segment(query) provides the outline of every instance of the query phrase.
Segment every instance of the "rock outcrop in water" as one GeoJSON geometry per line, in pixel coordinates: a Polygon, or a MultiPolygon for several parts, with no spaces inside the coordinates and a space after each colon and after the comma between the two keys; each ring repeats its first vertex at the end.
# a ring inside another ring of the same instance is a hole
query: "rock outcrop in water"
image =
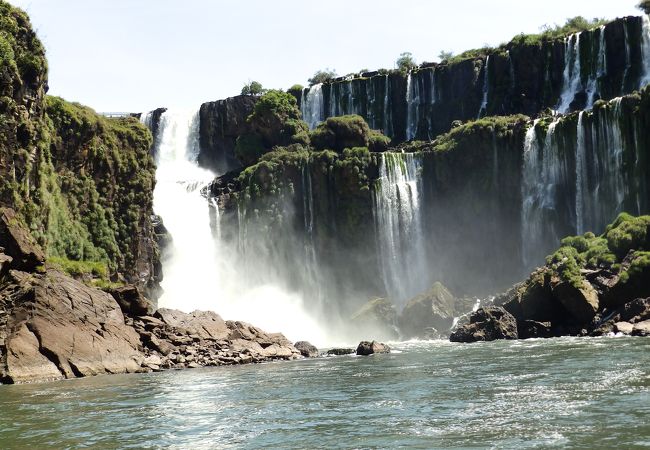
{"type": "Polygon", "coordinates": [[[615,222],[608,227],[605,233],[599,236],[589,233],[580,236],[564,238],[561,248],[547,258],[547,264],[534,272],[529,279],[495,299],[496,308],[479,310],[470,317],[470,324],[459,327],[451,336],[452,341],[469,342],[479,340],[492,340],[483,338],[490,335],[492,339],[542,337],[570,335],[602,335],[612,332],[645,335],[645,321],[649,319],[650,275],[650,216],[633,217],[622,213],[615,222]],[[494,309],[500,310],[500,316],[496,322],[503,323],[503,316],[508,317],[507,324],[511,332],[502,336],[492,333],[495,321],[484,319],[494,309]]]}

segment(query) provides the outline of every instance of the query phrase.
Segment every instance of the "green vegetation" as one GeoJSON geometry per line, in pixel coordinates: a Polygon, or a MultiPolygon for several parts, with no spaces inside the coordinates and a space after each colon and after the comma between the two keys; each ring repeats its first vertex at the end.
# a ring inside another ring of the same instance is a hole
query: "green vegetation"
{"type": "Polygon", "coordinates": [[[402,73],[406,74],[407,73],[414,69],[417,65],[415,60],[410,52],[405,52],[400,54],[399,58],[396,60],[395,65],[396,69],[402,73]]]}
{"type": "Polygon", "coordinates": [[[650,14],[650,0],[642,0],[637,4],[637,8],[638,8],[641,10],[646,14],[650,14]]]}
{"type": "Polygon", "coordinates": [[[537,45],[544,41],[549,41],[562,38],[575,33],[596,28],[607,23],[605,19],[596,18],[589,20],[581,16],[567,19],[564,25],[545,25],[541,27],[541,33],[537,34],[531,34],[527,35],[523,33],[513,38],[509,45],[537,45]]]}
{"type": "Polygon", "coordinates": [[[268,90],[259,100],[256,104],[253,112],[247,119],[251,126],[252,132],[241,136],[237,139],[235,153],[238,159],[245,165],[253,164],[262,155],[277,146],[284,146],[295,144],[309,145],[308,125],[301,119],[301,114],[294,96],[279,90],[268,90]]]}
{"type": "Polygon", "coordinates": [[[312,86],[316,84],[332,82],[337,76],[336,71],[332,69],[326,68],[327,69],[317,71],[308,81],[309,85],[312,86]]]}
{"type": "Polygon", "coordinates": [[[610,225],[602,236],[596,236],[592,233],[587,233],[582,236],[568,237],[562,240],[562,246],[553,254],[547,258],[547,266],[559,275],[561,279],[579,287],[584,280],[581,270],[586,269],[608,268],[612,270],[620,270],[622,261],[631,251],[635,251],[629,270],[621,272],[621,279],[624,283],[628,278],[637,276],[650,266],[650,232],[650,216],[634,217],[622,212],[614,223],[610,225]]]}
{"type": "Polygon", "coordinates": [[[441,50],[438,56],[440,62],[445,62],[451,59],[454,55],[454,53],[450,51],[441,50]]]}
{"type": "Polygon", "coordinates": [[[256,81],[251,81],[244,86],[241,91],[241,95],[258,96],[262,95],[262,94],[267,91],[263,88],[262,84],[256,81]]]}

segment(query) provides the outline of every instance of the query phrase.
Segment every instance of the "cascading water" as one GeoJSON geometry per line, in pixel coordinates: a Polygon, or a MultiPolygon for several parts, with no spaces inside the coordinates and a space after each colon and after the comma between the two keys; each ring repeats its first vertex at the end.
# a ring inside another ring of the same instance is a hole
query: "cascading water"
{"type": "Polygon", "coordinates": [[[641,42],[643,70],[639,85],[639,89],[650,83],[650,18],[644,14],[642,18],[642,38],[641,42]]]}
{"type": "Polygon", "coordinates": [[[381,157],[379,177],[374,193],[374,211],[380,260],[385,288],[391,300],[400,305],[413,296],[423,291],[428,287],[431,269],[425,261],[424,247],[425,241],[422,227],[420,206],[421,198],[419,182],[421,162],[420,156],[410,153],[383,153],[381,157]]]}
{"type": "Polygon", "coordinates": [[[413,81],[413,76],[410,72],[407,77],[406,101],[407,107],[407,117],[406,136],[407,140],[411,140],[415,138],[417,133],[417,128],[419,120],[419,102],[420,102],[418,85],[417,80],[413,81]]]}
{"type": "Polygon", "coordinates": [[[584,193],[587,189],[585,185],[587,172],[586,151],[585,133],[583,120],[585,112],[581,111],[578,118],[577,131],[576,162],[576,232],[579,236],[585,233],[584,220],[584,193]]]}
{"type": "Polygon", "coordinates": [[[566,168],[559,152],[555,131],[559,118],[549,125],[544,141],[541,146],[537,137],[537,121],[527,130],[524,147],[522,178],[522,253],[525,268],[531,268],[533,264],[542,264],[541,258],[556,246],[560,236],[556,229],[555,219],[558,215],[558,192],[567,180],[566,168]]]}
{"type": "Polygon", "coordinates": [[[324,104],[323,99],[322,84],[317,84],[305,89],[303,92],[301,110],[302,108],[302,115],[303,119],[308,125],[310,129],[314,129],[318,124],[324,120],[324,104]]]}
{"type": "Polygon", "coordinates": [[[489,89],[489,64],[490,58],[489,54],[486,58],[484,69],[483,90],[482,102],[477,117],[479,119],[487,114],[488,99],[489,89]]]}
{"type": "MultiPolygon", "coordinates": [[[[198,153],[198,114],[168,111],[161,116],[157,154],[156,187],[154,193],[154,211],[162,217],[174,241],[165,251],[163,266],[164,279],[161,283],[164,293],[159,300],[159,306],[179,309],[187,312],[198,309],[215,311],[227,319],[244,320],[271,332],[282,332],[290,339],[308,339],[318,345],[330,342],[327,334],[315,319],[307,313],[300,295],[288,292],[282,288],[280,283],[252,283],[238,266],[238,249],[219,239],[218,234],[212,232],[210,220],[211,209],[217,206],[201,196],[201,189],[214,179],[214,174],[199,167],[196,161],[198,153]]],[[[218,223],[219,216],[217,207],[216,218],[218,223]]],[[[254,236],[243,236],[247,239],[254,236]]]]}
{"type": "Polygon", "coordinates": [[[559,104],[557,108],[560,113],[564,113],[569,112],[571,108],[571,104],[574,100],[576,95],[582,87],[580,53],[580,32],[565,38],[565,66],[563,74],[563,86],[559,104]]]}
{"type": "Polygon", "coordinates": [[[393,127],[392,113],[391,102],[391,86],[390,77],[387,75],[385,75],[385,82],[384,105],[384,116],[383,131],[386,136],[393,136],[394,132],[393,127]]]}
{"type": "Polygon", "coordinates": [[[586,88],[587,98],[587,103],[586,108],[588,109],[592,107],[597,96],[600,96],[599,80],[607,74],[606,46],[605,35],[605,27],[602,26],[598,28],[599,38],[595,43],[599,46],[597,50],[592,53],[597,55],[595,62],[595,70],[590,70],[586,88]]]}

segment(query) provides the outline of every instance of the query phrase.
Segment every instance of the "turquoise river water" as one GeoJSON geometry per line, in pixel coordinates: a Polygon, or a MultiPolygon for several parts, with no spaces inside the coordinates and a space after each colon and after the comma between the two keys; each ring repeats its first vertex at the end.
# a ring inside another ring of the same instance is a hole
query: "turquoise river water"
{"type": "Polygon", "coordinates": [[[548,340],[505,341],[467,345],[438,342],[396,344],[394,353],[367,357],[348,356],[267,364],[164,372],[152,374],[107,376],[45,384],[0,386],[0,448],[176,448],[180,449],[235,448],[569,448],[650,448],[650,338],[567,338],[548,340]]]}

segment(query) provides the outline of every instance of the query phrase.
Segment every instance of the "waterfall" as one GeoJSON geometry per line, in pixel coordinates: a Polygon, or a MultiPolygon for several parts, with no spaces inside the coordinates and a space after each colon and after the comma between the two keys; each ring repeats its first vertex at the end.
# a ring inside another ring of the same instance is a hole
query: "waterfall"
{"type": "Polygon", "coordinates": [[[528,129],[525,137],[522,176],[522,250],[523,261],[526,268],[531,268],[533,264],[541,264],[544,256],[556,246],[561,236],[556,229],[556,223],[559,216],[558,207],[558,198],[563,187],[567,181],[565,162],[562,160],[555,130],[558,124],[559,118],[549,125],[544,141],[541,146],[537,137],[537,121],[528,129]]]}
{"type": "Polygon", "coordinates": [[[420,206],[421,196],[419,179],[421,164],[420,156],[410,153],[382,153],[378,181],[373,191],[374,203],[374,214],[377,233],[379,255],[382,267],[383,279],[387,294],[397,304],[402,304],[416,294],[425,290],[429,283],[430,271],[425,259],[424,249],[425,241],[422,227],[420,206]]]}
{"type": "Polygon", "coordinates": [[[628,194],[628,187],[625,181],[623,164],[624,144],[620,121],[621,117],[621,97],[611,101],[607,108],[600,109],[594,118],[591,130],[591,141],[592,166],[589,170],[592,181],[592,186],[587,196],[586,215],[585,220],[590,229],[598,232],[603,230],[605,226],[613,220],[617,214],[623,211],[624,202],[628,194]]]}
{"type": "Polygon", "coordinates": [[[140,123],[141,123],[146,126],[149,130],[152,130],[152,125],[153,111],[148,111],[150,112],[142,113],[140,116],[140,123]]]}
{"type": "MultiPolygon", "coordinates": [[[[220,238],[221,215],[215,201],[210,202],[201,195],[201,189],[214,179],[214,174],[197,165],[199,126],[198,114],[193,112],[167,111],[161,117],[158,140],[156,183],[154,194],[154,209],[162,218],[174,241],[165,250],[162,259],[164,278],[161,284],[164,292],[159,301],[160,307],[176,308],[187,312],[198,309],[215,311],[227,319],[244,320],[271,332],[283,332],[290,340],[308,339],[319,346],[330,341],[323,327],[306,310],[302,296],[282,288],[282,283],[269,277],[266,283],[256,283],[240,265],[240,249],[256,238],[265,239],[243,228],[239,229],[240,237],[232,244],[220,238]],[[218,227],[214,234],[211,227],[211,217],[218,227]]],[[[263,259],[265,254],[257,254],[259,266],[273,267],[274,261],[263,259]]],[[[244,221],[245,211],[240,212],[244,221]]]]}
{"type": "Polygon", "coordinates": [[[483,91],[482,101],[477,117],[478,120],[487,113],[488,98],[489,90],[489,64],[490,56],[488,55],[485,62],[484,68],[483,91]]]}
{"type": "Polygon", "coordinates": [[[309,128],[313,130],[319,123],[323,121],[325,117],[324,112],[324,104],[323,99],[322,84],[317,84],[309,88],[307,88],[303,91],[302,102],[302,115],[303,119],[309,126],[309,128]]]}
{"type": "Polygon", "coordinates": [[[419,119],[419,110],[420,94],[417,79],[413,81],[413,75],[409,72],[407,79],[406,99],[407,109],[407,115],[406,138],[408,140],[412,140],[416,137],[419,119]]]}
{"type": "Polygon", "coordinates": [[[576,208],[576,233],[580,235],[585,234],[584,219],[584,193],[586,189],[585,184],[587,171],[586,162],[586,150],[585,133],[583,120],[585,112],[581,111],[578,118],[577,131],[576,160],[576,198],[575,202],[576,208]]]}
{"type": "Polygon", "coordinates": [[[563,75],[563,86],[559,104],[557,108],[560,113],[564,113],[569,112],[571,108],[571,104],[574,100],[576,95],[582,87],[580,53],[580,32],[565,38],[565,65],[563,75]]]}
{"type": "Polygon", "coordinates": [[[392,119],[391,85],[389,76],[385,74],[385,82],[384,105],[383,131],[386,136],[392,137],[394,133],[392,119]]]}
{"type": "Polygon", "coordinates": [[[607,74],[606,46],[605,35],[605,27],[602,26],[598,28],[599,38],[596,42],[598,46],[597,52],[591,52],[597,54],[595,62],[595,70],[590,70],[586,88],[587,100],[586,109],[591,108],[595,102],[596,96],[600,96],[600,88],[599,83],[601,78],[607,74]]]}
{"type": "Polygon", "coordinates": [[[642,27],[642,38],[641,42],[642,58],[642,63],[643,69],[640,83],[639,84],[639,89],[650,83],[650,18],[645,13],[642,17],[643,22],[642,27]]]}
{"type": "Polygon", "coordinates": [[[621,92],[622,93],[626,92],[626,88],[628,76],[629,68],[630,70],[632,64],[631,57],[631,52],[629,42],[629,37],[628,22],[626,19],[624,22],[625,49],[626,65],[622,79],[621,92]]]}

